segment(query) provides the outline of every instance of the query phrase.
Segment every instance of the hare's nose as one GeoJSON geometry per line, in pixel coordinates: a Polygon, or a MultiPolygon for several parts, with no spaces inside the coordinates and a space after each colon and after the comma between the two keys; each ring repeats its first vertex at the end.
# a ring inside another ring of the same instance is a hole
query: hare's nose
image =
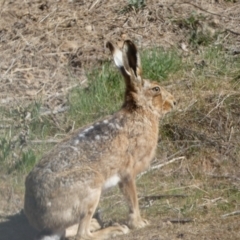
{"type": "Polygon", "coordinates": [[[176,100],[172,100],[171,105],[171,106],[174,110],[175,106],[176,108],[177,102],[176,100]]]}

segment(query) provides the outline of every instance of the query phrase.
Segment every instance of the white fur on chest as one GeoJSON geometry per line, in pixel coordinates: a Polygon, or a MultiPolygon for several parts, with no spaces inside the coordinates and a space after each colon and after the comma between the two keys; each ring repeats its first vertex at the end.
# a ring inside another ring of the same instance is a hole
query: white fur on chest
{"type": "Polygon", "coordinates": [[[115,186],[120,182],[120,177],[116,174],[112,176],[106,180],[103,186],[103,189],[107,189],[115,186]]]}

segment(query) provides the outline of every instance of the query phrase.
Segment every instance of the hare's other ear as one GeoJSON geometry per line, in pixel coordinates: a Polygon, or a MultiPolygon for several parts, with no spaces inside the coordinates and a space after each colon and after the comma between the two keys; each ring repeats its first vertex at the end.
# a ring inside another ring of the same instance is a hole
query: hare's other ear
{"type": "Polygon", "coordinates": [[[127,88],[129,88],[133,90],[136,89],[137,84],[138,86],[143,84],[142,75],[141,77],[142,71],[141,64],[139,55],[136,47],[130,40],[126,40],[124,43],[123,47],[123,51],[122,51],[113,44],[111,42],[107,42],[106,47],[108,47],[113,55],[114,61],[117,67],[118,67],[122,74],[125,79],[126,84],[127,88]]]}
{"type": "Polygon", "coordinates": [[[130,72],[130,74],[134,73],[134,77],[136,77],[138,81],[142,82],[142,70],[140,56],[134,43],[129,40],[127,40],[124,42],[123,49],[123,62],[126,69],[126,70],[130,72]]]}
{"type": "Polygon", "coordinates": [[[107,42],[106,45],[107,49],[108,47],[111,52],[113,56],[114,60],[114,61],[116,65],[119,69],[122,67],[123,67],[122,53],[120,49],[118,49],[115,45],[110,42],[107,42]]]}
{"type": "MultiPolygon", "coordinates": [[[[130,73],[127,72],[124,66],[123,61],[122,51],[112,43],[111,42],[107,42],[106,46],[111,52],[112,53],[115,64],[121,72],[125,79],[125,80],[129,78],[130,77],[130,73]]],[[[126,83],[127,85],[127,80],[126,83]]]]}

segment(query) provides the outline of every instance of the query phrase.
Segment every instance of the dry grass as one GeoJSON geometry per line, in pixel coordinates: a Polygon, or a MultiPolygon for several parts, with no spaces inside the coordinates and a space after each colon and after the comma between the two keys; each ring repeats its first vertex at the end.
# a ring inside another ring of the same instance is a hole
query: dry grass
{"type": "Polygon", "coordinates": [[[0,46],[1,52],[1,82],[0,86],[1,92],[1,104],[23,104],[29,99],[41,98],[51,109],[62,104],[62,96],[75,85],[83,83],[86,79],[83,67],[103,62],[109,57],[103,44],[110,39],[123,40],[127,35],[139,45],[144,48],[151,46],[163,46],[167,48],[184,44],[189,48],[188,30],[206,33],[213,36],[217,33],[222,33],[217,40],[232,52],[239,52],[239,35],[240,31],[238,22],[239,18],[238,13],[239,3],[233,4],[228,3],[216,4],[210,4],[214,1],[196,1],[196,5],[192,4],[187,4],[182,1],[168,1],[168,3],[156,1],[148,1],[145,7],[139,11],[132,9],[124,13],[120,12],[127,6],[127,1],[74,1],[45,1],[2,1],[1,16],[0,46]],[[179,24],[193,14],[197,30],[190,24],[179,24]]]}
{"type": "MultiPolygon", "coordinates": [[[[167,74],[167,80],[161,83],[178,98],[178,109],[162,120],[157,156],[154,160],[152,166],[163,164],[175,158],[179,159],[170,164],[148,172],[137,180],[142,214],[151,221],[151,225],[145,229],[132,231],[129,235],[115,239],[147,239],[151,240],[170,239],[240,239],[239,219],[240,199],[240,112],[239,107],[240,67],[240,29],[239,2],[229,1],[196,1],[188,3],[184,1],[146,1],[146,6],[140,9],[126,8],[128,1],[37,1],[15,1],[1,0],[0,5],[0,52],[1,56],[0,69],[0,111],[2,115],[0,125],[1,140],[0,213],[0,238],[8,240],[31,240],[35,233],[28,224],[21,211],[23,205],[24,179],[32,164],[39,159],[44,152],[82,123],[75,118],[81,111],[75,112],[70,109],[72,99],[78,88],[88,86],[87,76],[91,68],[98,66],[103,67],[110,56],[103,45],[109,39],[121,41],[128,36],[142,49],[157,47],[174,50],[182,61],[181,70],[167,74]],[[237,213],[232,215],[224,216],[229,213],[237,213]]],[[[124,223],[127,211],[124,204],[124,199],[117,189],[113,189],[104,196],[100,204],[101,218],[106,226],[116,221],[124,223]]]]}

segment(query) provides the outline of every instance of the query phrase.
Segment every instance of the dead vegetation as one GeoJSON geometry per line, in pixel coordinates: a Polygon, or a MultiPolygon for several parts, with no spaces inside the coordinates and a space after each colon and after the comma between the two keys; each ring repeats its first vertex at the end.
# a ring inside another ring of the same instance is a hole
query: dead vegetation
{"type": "Polygon", "coordinates": [[[23,102],[28,99],[40,98],[49,104],[52,109],[62,102],[61,97],[72,87],[85,81],[86,77],[83,69],[94,64],[104,62],[109,56],[103,44],[109,39],[121,39],[127,36],[137,42],[140,47],[145,48],[159,45],[168,48],[173,46],[181,47],[187,52],[191,42],[202,43],[209,40],[204,38],[216,38],[214,43],[221,42],[227,50],[237,54],[240,50],[239,41],[240,28],[238,23],[240,19],[239,12],[239,3],[232,4],[224,1],[220,4],[214,1],[196,1],[196,5],[185,1],[159,1],[149,1],[139,9],[131,5],[129,6],[127,1],[73,1],[1,1],[1,16],[0,42],[1,56],[1,97],[1,103],[6,104],[23,102]],[[215,34],[219,32],[218,39],[215,34]]]}
{"type": "MultiPolygon", "coordinates": [[[[240,58],[240,3],[236,1],[221,0],[173,1],[94,1],[77,0],[61,1],[19,1],[1,0],[0,5],[0,110],[2,114],[0,125],[1,138],[0,203],[0,236],[7,240],[29,240],[35,233],[28,225],[21,211],[24,189],[23,184],[26,173],[35,161],[48,149],[81,124],[73,117],[70,102],[76,87],[86,87],[86,92],[91,90],[88,86],[89,71],[97,66],[102,67],[111,57],[105,47],[105,42],[110,39],[118,41],[130,37],[142,50],[161,46],[164,50],[175,49],[182,60],[181,70],[168,75],[167,81],[161,83],[178,98],[178,109],[163,120],[157,155],[150,169],[139,178],[138,183],[142,212],[153,223],[147,228],[138,230],[117,239],[147,239],[151,240],[182,239],[240,239],[239,217],[240,201],[240,112],[239,108],[240,98],[240,58]],[[20,233],[15,236],[12,232],[20,233]]],[[[125,218],[124,200],[119,192],[115,189],[103,197],[100,208],[103,224],[108,225],[125,218]]],[[[85,115],[78,108],[74,114],[85,115]]]]}

